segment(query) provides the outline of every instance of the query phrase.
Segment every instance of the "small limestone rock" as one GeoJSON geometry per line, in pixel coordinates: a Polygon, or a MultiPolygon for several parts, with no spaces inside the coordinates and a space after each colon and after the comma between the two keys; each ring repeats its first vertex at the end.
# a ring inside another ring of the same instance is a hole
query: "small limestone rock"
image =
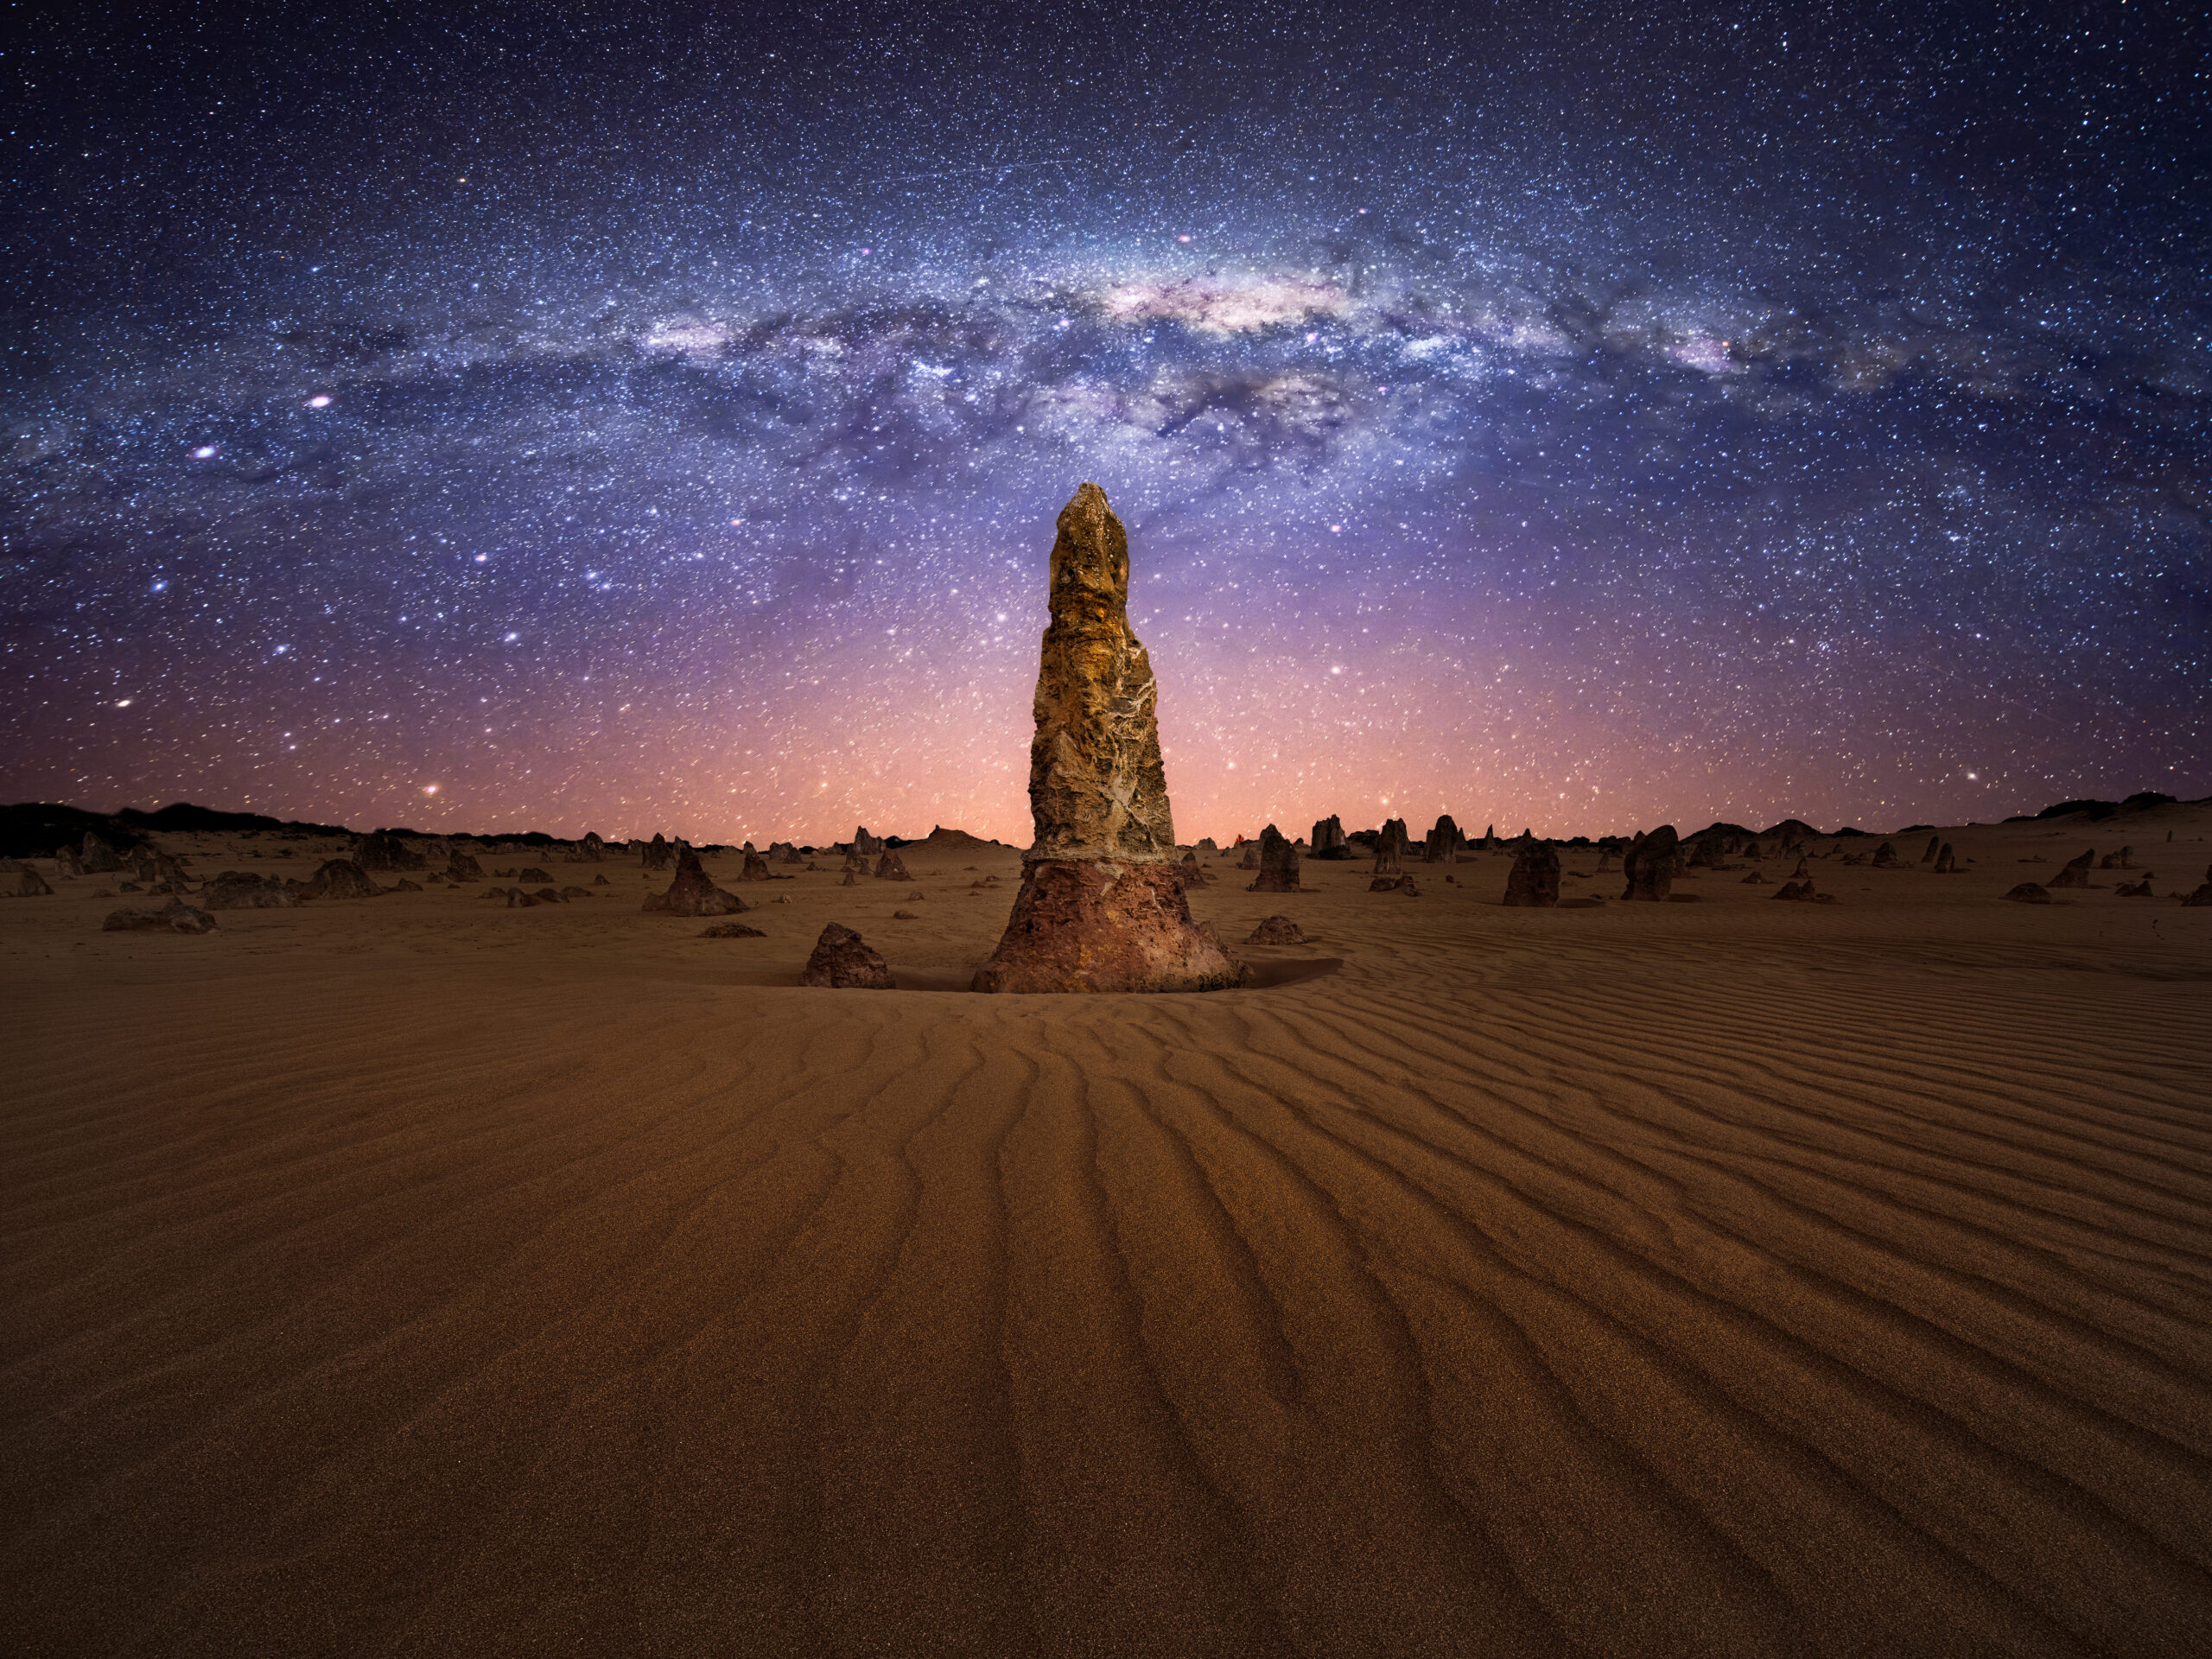
{"type": "Polygon", "coordinates": [[[2212,867],[2208,867],[2205,881],[2192,893],[2180,899],[2184,907],[2212,907],[2212,867]]]}
{"type": "Polygon", "coordinates": [[[916,913],[902,909],[893,912],[893,918],[901,920],[911,920],[920,919],[916,913]]]}
{"type": "Polygon", "coordinates": [[[471,855],[454,849],[448,852],[446,875],[451,880],[473,882],[485,879],[480,861],[471,855]]]}
{"type": "Polygon", "coordinates": [[[707,938],[761,938],[767,936],[760,931],[738,922],[724,922],[712,925],[702,931],[699,937],[707,938]]]}
{"type": "Polygon", "coordinates": [[[216,927],[215,918],[206,911],[184,904],[181,899],[175,899],[162,910],[118,910],[111,912],[104,919],[103,931],[168,931],[191,935],[206,934],[216,927]]]}
{"type": "Polygon", "coordinates": [[[748,844],[744,850],[742,867],[739,879],[743,881],[766,881],[772,878],[767,861],[748,844]]]}
{"type": "Polygon", "coordinates": [[[687,846],[682,849],[671,887],[663,893],[648,895],[641,906],[643,912],[696,917],[741,913],[747,906],[735,895],[720,888],[704,869],[696,852],[687,846]]]}
{"type": "Polygon", "coordinates": [[[1944,842],[1940,847],[1935,863],[1934,873],[1939,875],[1961,873],[1958,868],[1951,843],[1944,842]]]}
{"type": "Polygon", "coordinates": [[[2088,878],[2095,861],[2094,849],[2088,849],[2065,865],[2049,884],[2051,888],[2085,888],[2089,885],[2088,878]]]}
{"type": "Polygon", "coordinates": [[[2018,885],[2003,895],[2005,899],[2022,903],[2047,905],[2053,902],[2050,892],[2043,886],[2031,882],[2024,882],[2018,885]]]}
{"type": "Polygon", "coordinates": [[[865,944],[859,934],[838,924],[830,923],[824,928],[799,978],[803,986],[835,988],[896,988],[885,959],[865,944]]]}
{"type": "Polygon", "coordinates": [[[911,883],[912,880],[897,850],[886,849],[881,854],[874,874],[877,880],[895,880],[911,883]]]}
{"type": "Polygon", "coordinates": [[[603,874],[600,874],[594,876],[593,885],[602,887],[611,885],[607,876],[603,874]]]}
{"type": "Polygon", "coordinates": [[[206,885],[200,896],[203,906],[211,911],[256,908],[296,907],[301,899],[278,878],[252,874],[225,871],[206,885]]]}
{"type": "Polygon", "coordinates": [[[13,896],[21,897],[42,896],[51,895],[53,889],[41,875],[28,866],[20,866],[16,871],[12,888],[13,896]]]}
{"type": "Polygon", "coordinates": [[[83,840],[80,861],[83,874],[118,874],[124,869],[124,865],[114,850],[95,833],[87,831],[83,840]]]}
{"type": "Polygon", "coordinates": [[[402,871],[426,868],[428,859],[387,830],[379,829],[359,839],[355,845],[353,861],[367,871],[402,871]]]}
{"type": "Polygon", "coordinates": [[[1251,944],[1291,945],[1306,944],[1306,938],[1296,923],[1286,917],[1276,915],[1262,919],[1247,938],[1246,943],[1251,944]]]}
{"type": "Polygon", "coordinates": [[[673,850],[662,835],[657,831],[652,840],[643,849],[641,855],[643,868],[651,871],[664,870],[669,868],[674,856],[673,850]]]}
{"type": "Polygon", "coordinates": [[[295,889],[303,899],[339,899],[381,896],[384,891],[356,861],[349,859],[326,860],[306,882],[295,889]]]}
{"type": "Polygon", "coordinates": [[[1898,861],[1895,849],[1891,842],[1885,840],[1880,843],[1872,856],[1872,867],[1878,868],[1892,868],[1897,867],[1898,861]]]}
{"type": "Polygon", "coordinates": [[[1373,893],[1395,893],[1410,897],[1419,897],[1419,891],[1412,876],[1403,874],[1395,876],[1382,875],[1371,878],[1369,892],[1373,893]]]}
{"type": "Polygon", "coordinates": [[[552,879],[547,873],[535,867],[520,869],[515,880],[527,886],[541,886],[550,884],[552,879]]]}

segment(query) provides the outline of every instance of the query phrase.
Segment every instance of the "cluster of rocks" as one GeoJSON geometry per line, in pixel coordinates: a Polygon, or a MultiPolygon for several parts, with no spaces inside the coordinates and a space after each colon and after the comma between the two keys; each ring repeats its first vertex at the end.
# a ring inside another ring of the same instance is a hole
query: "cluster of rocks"
{"type": "Polygon", "coordinates": [[[1308,856],[1317,859],[1337,861],[1349,860],[1354,855],[1338,815],[1332,815],[1327,818],[1316,822],[1312,828],[1308,856]]]}
{"type": "Polygon", "coordinates": [[[186,904],[181,898],[175,898],[162,909],[121,909],[110,912],[103,921],[103,931],[163,931],[193,935],[204,934],[216,928],[215,919],[207,910],[186,904]]]}

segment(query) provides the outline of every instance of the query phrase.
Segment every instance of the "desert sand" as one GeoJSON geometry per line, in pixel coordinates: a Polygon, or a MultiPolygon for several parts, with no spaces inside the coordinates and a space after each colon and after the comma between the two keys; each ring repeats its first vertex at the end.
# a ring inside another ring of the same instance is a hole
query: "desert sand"
{"type": "MultiPolygon", "coordinates": [[[[2212,807],[1948,830],[1967,873],[1861,868],[1812,861],[1833,906],[1782,904],[1733,872],[1681,875],[1696,903],[1503,909],[1508,855],[1411,869],[1421,893],[1370,893],[1367,861],[1304,863],[1300,893],[1250,893],[1226,854],[1190,904],[1268,982],[1210,995],[1082,997],[961,994],[1007,923],[1017,853],[905,848],[912,885],[817,873],[741,887],[736,854],[707,861],[765,938],[702,938],[702,922],[639,912],[670,877],[613,860],[593,900],[510,911],[468,887],[226,913],[207,938],[100,933],[99,876],[0,905],[8,1082],[0,1127],[0,1421],[10,1651],[22,1655],[972,1654],[2202,1655],[2212,1646],[2212,912],[2169,903],[2212,862],[2212,807]],[[831,919],[883,952],[902,989],[804,990],[798,969],[831,919]],[[2119,899],[2113,871],[2042,907],[1998,895],[2126,840],[2161,897],[2119,899]],[[1292,917],[1307,944],[1243,946],[1269,914],[1292,917]]],[[[306,876],[330,845],[164,836],[199,879],[227,867],[306,876]]],[[[1563,895],[1618,898],[1594,850],[1563,849],[1563,895]]]]}

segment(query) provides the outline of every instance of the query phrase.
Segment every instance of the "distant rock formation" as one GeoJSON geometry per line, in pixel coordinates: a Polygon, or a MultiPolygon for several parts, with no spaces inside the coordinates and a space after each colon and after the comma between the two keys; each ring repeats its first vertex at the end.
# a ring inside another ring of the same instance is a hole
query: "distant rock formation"
{"type": "Polygon", "coordinates": [[[1372,874],[1377,875],[1402,874],[1404,859],[1410,845],[1405,820],[1395,817],[1387,820],[1376,836],[1372,874]]]}
{"type": "Polygon", "coordinates": [[[1174,862],[1176,844],[1157,731],[1157,688],[1147,654],[1128,623],[1128,555],[1126,532],[1096,483],[1084,483],[1059,516],[1050,564],[1050,624],[1042,640],[1029,779],[1034,837],[1005,934],[973,982],[976,991],[1107,992],[1206,990],[1242,983],[1245,971],[1193,923],[1174,862]]]}
{"type": "Polygon", "coordinates": [[[296,907],[302,899],[277,877],[226,870],[207,884],[199,894],[202,906],[210,911],[259,908],[296,907]]]}
{"type": "Polygon", "coordinates": [[[1464,838],[1456,823],[1449,814],[1440,815],[1425,841],[1424,861],[1433,864],[1454,862],[1464,846],[1464,838]]]}
{"type": "Polygon", "coordinates": [[[65,846],[57,849],[54,855],[57,875],[63,877],[75,877],[86,874],[80,855],[73,849],[65,846]]]}
{"type": "Polygon", "coordinates": [[[115,850],[95,833],[87,830],[83,839],[80,860],[81,871],[85,874],[115,874],[122,872],[124,867],[115,850]]]}
{"type": "Polygon", "coordinates": [[[2088,885],[2088,874],[2094,863],[2095,854],[2093,849],[2085,851],[2062,868],[2049,884],[2051,888],[2086,888],[2088,885]]]}
{"type": "Polygon", "coordinates": [[[1557,851],[1548,843],[1524,837],[1516,846],[1516,859],[1510,875],[1503,902],[1506,907],[1554,907],[1559,903],[1562,867],[1557,851]]]}
{"type": "Polygon", "coordinates": [[[753,849],[749,842],[743,851],[741,869],[739,879],[743,881],[766,881],[772,878],[766,859],[753,849]]]}
{"type": "Polygon", "coordinates": [[[767,936],[761,931],[737,922],[723,922],[712,925],[702,930],[699,937],[711,938],[763,938],[767,936]]]}
{"type": "Polygon", "coordinates": [[[12,887],[13,897],[51,896],[54,889],[37,871],[27,865],[18,865],[12,887]]]}
{"type": "Polygon", "coordinates": [[[804,861],[795,844],[789,842],[772,842],[766,855],[770,862],[793,865],[802,864],[804,861]]]}
{"type": "Polygon", "coordinates": [[[933,851],[958,852],[974,852],[987,849],[995,845],[963,830],[937,825],[922,843],[933,851]]]}
{"type": "Polygon", "coordinates": [[[645,912],[699,917],[741,913],[747,906],[735,895],[720,888],[704,869],[695,850],[684,846],[678,855],[676,874],[671,887],[663,893],[647,895],[640,908],[645,912]]]}
{"type": "Polygon", "coordinates": [[[1196,844],[1196,851],[1204,856],[1208,858],[1218,856],[1220,849],[1216,842],[1210,836],[1200,839],[1196,844]]]}
{"type": "Polygon", "coordinates": [[[474,881],[484,880],[484,874],[479,861],[473,856],[456,849],[448,850],[446,874],[449,880],[458,881],[474,881]]]}
{"type": "Polygon", "coordinates": [[[1942,842],[1938,849],[1933,872],[1939,875],[1959,873],[1953,849],[1949,842],[1942,842]]]}
{"type": "Polygon", "coordinates": [[[1239,849],[1239,860],[1237,867],[1240,870],[1256,870],[1260,868],[1259,858],[1260,849],[1257,839],[1241,842],[1239,849]]]}
{"type": "Polygon", "coordinates": [[[1940,835],[1931,835],[1920,862],[1928,863],[1936,860],[1942,843],[1940,835]]]}
{"type": "Polygon", "coordinates": [[[1185,889],[1205,887],[1212,884],[1213,879],[1198,862],[1196,853],[1187,851],[1177,868],[1179,877],[1185,889]]]}
{"type": "Polygon", "coordinates": [[[865,944],[859,933],[834,922],[825,925],[799,977],[802,986],[832,988],[895,988],[893,979],[883,957],[865,944]]]}
{"type": "Polygon", "coordinates": [[[2131,870],[2134,868],[2132,855],[2132,846],[2123,846],[2117,852],[2107,855],[2099,861],[2098,868],[2101,869],[2131,870]]]}
{"type": "Polygon", "coordinates": [[[854,855],[862,857],[873,857],[885,850],[883,840],[872,835],[862,826],[857,826],[850,844],[850,850],[854,855]]]}
{"type": "Polygon", "coordinates": [[[1349,860],[1353,855],[1338,816],[1333,815],[1313,824],[1310,838],[1311,856],[1319,859],[1338,861],[1349,860]]]}
{"type": "Polygon", "coordinates": [[[1663,901],[1670,896],[1672,883],[1679,861],[1679,838],[1674,826],[1663,825],[1648,834],[1639,833],[1623,858],[1623,867],[1627,883],[1622,896],[1624,900],[1663,901]]]}
{"type": "Polygon", "coordinates": [[[2053,903],[2050,892],[2044,887],[2033,882],[2024,882],[2016,886],[2002,896],[2006,899],[2018,902],[2046,905],[2053,903]]]}
{"type": "Polygon", "coordinates": [[[1296,849],[1271,823],[1264,829],[1260,838],[1257,878],[1248,887],[1248,892],[1294,893],[1300,890],[1299,861],[1296,849]]]}
{"type": "Polygon", "coordinates": [[[301,898],[309,899],[339,899],[381,896],[384,891],[356,861],[349,859],[330,859],[321,865],[307,881],[292,888],[301,898]]]}
{"type": "Polygon", "coordinates": [[[1807,880],[1810,878],[1809,861],[1803,856],[1800,856],[1792,877],[1793,880],[1807,880]]]}
{"type": "Polygon", "coordinates": [[[897,849],[886,849],[881,853],[874,873],[875,879],[911,883],[913,879],[908,872],[897,849]]]}
{"type": "Polygon", "coordinates": [[[1419,890],[1411,874],[1401,874],[1396,875],[1376,875],[1370,881],[1370,893],[1396,892],[1407,896],[1419,897],[1419,890]]]}
{"type": "Polygon", "coordinates": [[[365,870],[389,872],[424,869],[429,862],[425,855],[415,850],[385,830],[378,829],[358,839],[352,860],[365,870]]]}
{"type": "Polygon", "coordinates": [[[1899,861],[1892,842],[1885,840],[1879,844],[1872,856],[1872,867],[1878,868],[1895,868],[1899,861]]]}
{"type": "Polygon", "coordinates": [[[1306,938],[1298,925],[1287,917],[1274,915],[1267,918],[1258,924],[1248,937],[1245,943],[1254,944],[1289,945],[1306,944],[1306,938]]]}
{"type": "Polygon", "coordinates": [[[546,872],[535,866],[521,869],[514,879],[525,885],[537,886],[549,885],[552,879],[546,872]]]}
{"type": "Polygon", "coordinates": [[[604,861],[608,849],[604,840],[595,832],[588,831],[578,845],[575,856],[578,861],[596,862],[604,861]]]}
{"type": "Polygon", "coordinates": [[[1810,879],[1802,881],[1794,880],[1785,883],[1772,897],[1777,900],[1797,902],[1834,903],[1834,895],[1817,893],[1810,879]]]}
{"type": "Polygon", "coordinates": [[[2208,867],[2204,882],[2181,901],[2185,907],[2212,907],[2212,867],[2208,867]]]}
{"type": "Polygon", "coordinates": [[[2114,887],[2115,896],[2124,898],[2154,898],[2151,881],[2155,872],[2145,872],[2140,880],[2133,883],[2122,883],[2114,887]]]}
{"type": "Polygon", "coordinates": [[[192,935],[204,934],[213,931],[218,924],[206,910],[189,906],[175,899],[162,910],[122,909],[109,913],[103,922],[103,931],[166,931],[192,935]]]}
{"type": "Polygon", "coordinates": [[[650,872],[668,869],[674,856],[673,850],[661,833],[656,832],[641,854],[642,867],[650,872]]]}

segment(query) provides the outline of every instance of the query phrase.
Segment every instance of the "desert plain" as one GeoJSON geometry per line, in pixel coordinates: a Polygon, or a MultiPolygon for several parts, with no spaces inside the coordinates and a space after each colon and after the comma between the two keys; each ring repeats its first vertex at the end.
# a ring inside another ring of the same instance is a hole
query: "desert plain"
{"type": "MultiPolygon", "coordinates": [[[[763,938],[704,938],[702,921],[639,912],[669,877],[611,857],[589,900],[511,910],[470,886],[224,913],[207,936],[103,932],[96,875],[0,906],[7,1107],[0,1120],[0,1425],[10,1650],[18,1655],[2199,1655],[2212,1650],[2212,909],[2175,905],[2212,861],[2212,804],[1943,830],[1964,869],[1847,868],[1824,836],[1811,863],[1834,905],[1780,904],[1736,871],[1684,873],[1688,903],[1624,904],[1593,850],[1564,848],[1564,894],[1604,906],[1504,909],[1505,855],[1409,866],[1420,893],[1370,893],[1367,863],[1306,861],[1300,893],[1253,893],[1224,854],[1190,906],[1258,971],[1253,988],[1179,995],[978,995],[961,989],[1005,927],[1020,854],[999,845],[904,848],[912,881],[842,884],[837,864],[741,886],[735,854],[706,860],[763,938]],[[2048,906],[2003,902],[2008,887],[2127,842],[2158,896],[2121,899],[2112,871],[2048,906]],[[899,989],[803,988],[798,969],[830,920],[882,952],[899,989]],[[1305,945],[1240,944],[1279,913],[1305,945]]],[[[307,876],[330,845],[217,835],[157,836],[191,868],[307,876]]]]}

